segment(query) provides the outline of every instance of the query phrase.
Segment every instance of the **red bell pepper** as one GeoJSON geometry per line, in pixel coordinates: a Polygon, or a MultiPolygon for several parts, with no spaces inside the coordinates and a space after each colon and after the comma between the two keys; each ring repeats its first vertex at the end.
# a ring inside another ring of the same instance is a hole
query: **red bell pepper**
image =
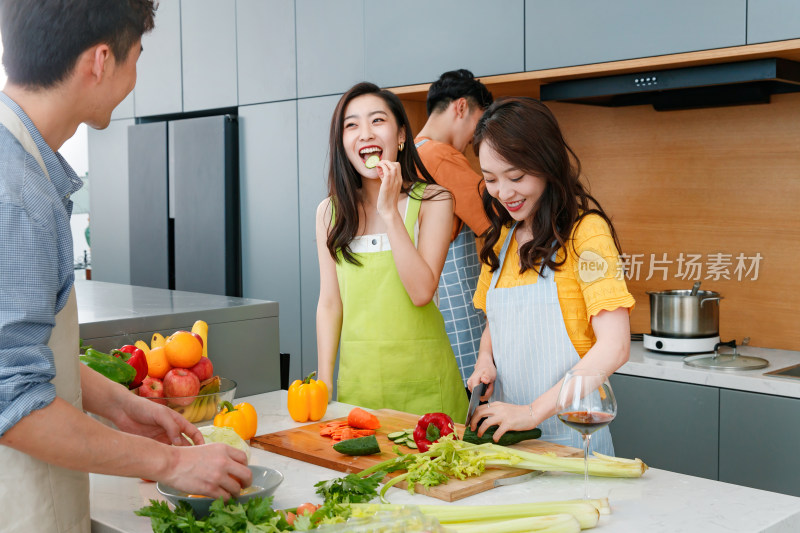
{"type": "Polygon", "coordinates": [[[147,361],[144,351],[132,345],[126,345],[117,350],[112,350],[111,354],[125,361],[136,370],[136,374],[133,380],[129,385],[129,389],[134,389],[140,386],[147,375],[149,370],[147,361]]]}
{"type": "Polygon", "coordinates": [[[451,417],[444,413],[429,413],[422,416],[419,420],[413,434],[414,441],[421,453],[427,451],[432,444],[442,437],[455,432],[454,422],[451,417]]]}

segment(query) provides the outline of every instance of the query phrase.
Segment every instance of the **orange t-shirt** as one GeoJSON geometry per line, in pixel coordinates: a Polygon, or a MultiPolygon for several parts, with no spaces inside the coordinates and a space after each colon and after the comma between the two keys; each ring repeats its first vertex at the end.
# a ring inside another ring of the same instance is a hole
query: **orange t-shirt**
{"type": "MultiPolygon", "coordinates": [[[[620,269],[618,252],[607,221],[595,214],[589,214],[574,228],[566,247],[567,253],[565,262],[554,274],[558,298],[568,335],[580,358],[597,342],[591,324],[591,317],[604,310],[612,311],[623,306],[630,311],[635,306],[635,300],[628,290],[620,269]],[[594,265],[601,267],[590,270],[586,268],[594,265]]],[[[539,275],[531,268],[520,274],[518,243],[514,234],[510,243],[497,284],[497,288],[509,288],[536,283],[539,275]]],[[[486,311],[486,296],[493,276],[487,264],[483,264],[473,302],[476,308],[486,311]]],[[[493,249],[499,255],[509,229],[504,227],[493,249]]],[[[564,259],[565,248],[560,248],[556,255],[558,260],[564,259]]]]}
{"type": "Polygon", "coordinates": [[[438,184],[449,190],[453,196],[455,213],[454,228],[452,239],[456,237],[461,229],[461,222],[465,223],[477,236],[481,236],[489,227],[490,223],[484,211],[481,199],[481,193],[482,177],[473,170],[464,154],[460,152],[450,145],[424,137],[416,137],[415,142],[425,139],[429,140],[417,149],[425,167],[438,184]]]}

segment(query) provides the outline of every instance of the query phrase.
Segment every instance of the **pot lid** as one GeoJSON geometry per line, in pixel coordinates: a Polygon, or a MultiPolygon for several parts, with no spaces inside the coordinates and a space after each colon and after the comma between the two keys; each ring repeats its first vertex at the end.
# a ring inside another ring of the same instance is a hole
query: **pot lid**
{"type": "MultiPolygon", "coordinates": [[[[767,360],[759,357],[740,355],[738,353],[735,341],[730,341],[725,343],[718,343],[715,347],[713,354],[702,354],[685,357],[683,360],[685,365],[693,367],[726,371],[751,370],[766,368],[769,364],[767,360]],[[733,352],[729,353],[719,353],[719,348],[723,346],[729,346],[733,348],[733,352]]],[[[743,340],[742,345],[746,345],[749,341],[749,336],[743,340]]]]}
{"type": "Polygon", "coordinates": [[[727,371],[750,370],[765,368],[769,364],[767,360],[759,357],[745,356],[734,353],[726,353],[715,356],[707,354],[689,356],[684,358],[684,364],[694,367],[701,368],[727,371]]]}

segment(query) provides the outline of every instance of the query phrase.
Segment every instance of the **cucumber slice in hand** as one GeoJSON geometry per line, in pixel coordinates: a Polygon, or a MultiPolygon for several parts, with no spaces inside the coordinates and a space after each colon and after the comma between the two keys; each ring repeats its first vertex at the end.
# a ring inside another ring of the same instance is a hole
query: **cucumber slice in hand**
{"type": "Polygon", "coordinates": [[[380,161],[380,157],[376,155],[371,155],[366,159],[365,164],[366,168],[371,169],[376,167],[380,161]]]}

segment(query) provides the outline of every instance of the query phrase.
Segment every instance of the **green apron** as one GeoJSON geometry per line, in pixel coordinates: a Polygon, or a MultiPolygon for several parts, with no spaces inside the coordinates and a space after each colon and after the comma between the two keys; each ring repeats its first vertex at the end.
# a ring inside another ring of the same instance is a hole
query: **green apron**
{"type": "MultiPolygon", "coordinates": [[[[340,259],[336,268],[343,309],[338,382],[338,401],[374,409],[387,408],[421,415],[430,412],[445,412],[457,422],[462,422],[466,416],[468,402],[455,358],[446,333],[442,316],[433,301],[419,308],[413,304],[404,287],[397,271],[391,249],[386,251],[355,254],[362,266],[357,266],[340,259]]],[[[413,242],[421,201],[409,196],[404,224],[413,242]]],[[[418,182],[414,187],[415,197],[421,197],[426,185],[418,182]]]]}

